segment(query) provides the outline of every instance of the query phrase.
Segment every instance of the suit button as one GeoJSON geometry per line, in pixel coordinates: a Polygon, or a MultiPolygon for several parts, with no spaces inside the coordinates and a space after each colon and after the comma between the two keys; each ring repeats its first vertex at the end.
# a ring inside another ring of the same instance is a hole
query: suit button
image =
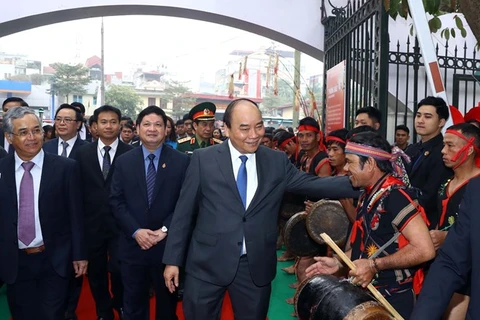
{"type": "Polygon", "coordinates": [[[246,222],[246,218],[244,216],[243,221],[244,222],[246,222]]]}

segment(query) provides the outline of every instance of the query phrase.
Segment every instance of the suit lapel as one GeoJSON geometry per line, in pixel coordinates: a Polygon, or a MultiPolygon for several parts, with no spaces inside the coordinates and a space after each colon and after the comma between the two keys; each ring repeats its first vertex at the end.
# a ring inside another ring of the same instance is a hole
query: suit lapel
{"type": "MultiPolygon", "coordinates": [[[[12,200],[14,207],[14,211],[6,210],[6,212],[11,212],[16,214],[12,214],[11,218],[12,223],[17,224],[18,218],[18,207],[17,196],[15,176],[15,159],[13,155],[9,155],[7,159],[4,160],[6,164],[5,169],[2,173],[1,179],[5,181],[4,182],[6,189],[8,193],[8,199],[12,200]]],[[[4,205],[9,205],[7,204],[1,204],[4,205]]]]}
{"type": "Polygon", "coordinates": [[[52,156],[49,154],[45,152],[44,155],[44,160],[43,164],[40,184],[39,195],[39,204],[43,194],[46,190],[50,190],[50,185],[55,175],[55,167],[56,157],[52,156]]]}
{"type": "Polygon", "coordinates": [[[223,142],[218,149],[218,152],[221,154],[215,158],[218,164],[218,167],[224,178],[227,184],[235,195],[238,201],[237,201],[243,208],[243,203],[237,188],[231,158],[231,154],[229,149],[229,145],[227,141],[223,142]]]}
{"type": "Polygon", "coordinates": [[[143,155],[143,148],[137,148],[135,152],[137,153],[134,158],[134,160],[132,164],[132,170],[135,172],[140,190],[140,192],[143,196],[144,197],[144,201],[148,204],[148,198],[146,184],[145,161],[143,155]]]}
{"type": "Polygon", "coordinates": [[[87,162],[91,169],[93,174],[96,178],[101,180],[103,182],[104,180],[101,166],[100,165],[98,158],[97,150],[98,146],[98,141],[95,141],[95,142],[91,144],[89,144],[88,148],[87,146],[88,150],[86,157],[87,157],[87,162]]]}
{"type": "Polygon", "coordinates": [[[268,172],[270,168],[269,162],[266,158],[266,153],[263,147],[260,146],[255,155],[256,159],[257,179],[257,189],[251,202],[247,209],[246,216],[250,212],[255,209],[255,208],[260,202],[263,199],[266,186],[266,180],[269,174],[268,172]]]}
{"type": "Polygon", "coordinates": [[[169,162],[172,150],[168,147],[164,145],[163,145],[158,164],[155,183],[154,190],[152,198],[152,204],[155,199],[157,195],[160,191],[164,183],[165,179],[166,169],[171,165],[170,160],[169,162]]]}

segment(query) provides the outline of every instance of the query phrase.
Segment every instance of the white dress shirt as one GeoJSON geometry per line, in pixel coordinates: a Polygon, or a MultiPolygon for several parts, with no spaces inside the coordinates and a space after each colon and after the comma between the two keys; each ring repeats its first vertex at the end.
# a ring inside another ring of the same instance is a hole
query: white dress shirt
{"type": "MultiPolygon", "coordinates": [[[[39,153],[30,161],[35,164],[32,168],[30,172],[32,174],[34,187],[34,198],[35,232],[36,238],[27,246],[18,239],[18,245],[19,249],[38,247],[44,244],[40,221],[39,216],[39,194],[42,170],[43,166],[44,158],[44,151],[41,149],[39,153]]],[[[15,174],[17,201],[17,208],[19,208],[20,202],[19,196],[20,190],[20,184],[25,171],[22,165],[25,161],[21,160],[15,151],[15,174]]],[[[18,228],[17,230],[17,236],[18,234],[18,228]]]]}
{"type": "Polygon", "coordinates": [[[6,137],[7,133],[5,133],[4,142],[4,148],[7,153],[9,152],[9,148],[10,144],[7,139],[6,137]]]}
{"type": "MultiPolygon", "coordinates": [[[[68,158],[76,141],[78,137],[78,135],[75,135],[74,137],[66,141],[68,144],[68,146],[66,150],[66,155],[68,158]]],[[[64,141],[63,139],[59,137],[58,140],[58,155],[62,155],[63,150],[63,146],[62,142],[64,141]]]]}
{"type": "MultiPolygon", "coordinates": [[[[245,164],[247,172],[247,185],[246,202],[246,206],[245,210],[248,208],[254,196],[258,186],[258,181],[256,161],[256,157],[255,153],[245,154],[240,153],[232,144],[230,140],[228,140],[229,147],[230,151],[232,164],[235,180],[237,180],[238,171],[243,161],[239,157],[243,155],[247,156],[248,159],[245,164]]],[[[243,238],[242,250],[241,254],[246,254],[246,249],[245,238],[243,238]]]]}
{"type": "MultiPolygon", "coordinates": [[[[97,154],[97,155],[100,166],[100,167],[103,171],[103,160],[105,152],[104,146],[105,147],[106,146],[99,137],[98,141],[97,154]]],[[[109,151],[111,163],[113,163],[114,157],[119,144],[119,140],[118,138],[110,145],[111,149],[109,151]]]]}
{"type": "Polygon", "coordinates": [[[85,140],[86,140],[86,129],[87,131],[85,124],[84,125],[83,121],[80,129],[78,133],[79,133],[80,137],[80,139],[85,140]]]}

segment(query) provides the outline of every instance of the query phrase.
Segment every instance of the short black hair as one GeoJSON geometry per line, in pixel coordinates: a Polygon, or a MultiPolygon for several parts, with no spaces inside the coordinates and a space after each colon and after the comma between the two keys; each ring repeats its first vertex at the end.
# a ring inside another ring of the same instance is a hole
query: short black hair
{"type": "Polygon", "coordinates": [[[397,130],[401,130],[407,132],[407,135],[410,134],[410,130],[409,129],[406,125],[402,124],[403,125],[397,125],[395,128],[395,134],[397,130]]]}
{"type": "Polygon", "coordinates": [[[462,123],[458,124],[455,124],[446,129],[449,130],[460,131],[467,139],[474,138],[474,143],[475,147],[480,148],[480,128],[479,128],[474,125],[470,123],[462,123]]]}
{"type": "MultiPolygon", "coordinates": [[[[357,134],[351,138],[349,142],[365,145],[380,149],[391,154],[392,148],[388,141],[384,138],[377,132],[363,132],[357,134]]],[[[393,171],[392,163],[388,160],[380,160],[374,159],[376,162],[378,167],[382,172],[387,173],[392,173],[393,171]]],[[[363,170],[363,164],[367,161],[368,157],[362,156],[359,155],[361,165],[363,170]]]]}
{"type": "Polygon", "coordinates": [[[181,120],[177,120],[175,124],[176,126],[180,125],[184,125],[184,120],[180,119],[181,120]]]}
{"type": "Polygon", "coordinates": [[[373,120],[374,122],[381,123],[381,111],[371,106],[367,106],[359,109],[356,111],[355,116],[356,117],[360,114],[365,113],[367,114],[369,118],[373,120]]]}
{"type": "Polygon", "coordinates": [[[127,116],[121,116],[120,121],[124,121],[124,120],[128,121],[132,121],[133,123],[133,119],[131,117],[127,116]]]}
{"type": "Polygon", "coordinates": [[[85,114],[85,110],[86,110],[84,105],[82,103],[78,102],[72,102],[71,104],[72,106],[80,109],[81,114],[85,114]]]}
{"type": "Polygon", "coordinates": [[[305,125],[306,126],[312,126],[316,128],[316,129],[320,131],[320,128],[318,122],[312,117],[305,117],[299,121],[299,126],[305,125]]]}
{"type": "Polygon", "coordinates": [[[29,106],[22,98],[18,97],[10,97],[6,99],[5,99],[2,104],[2,110],[6,111],[4,109],[4,108],[7,103],[15,102],[19,102],[21,104],[19,105],[25,107],[29,107],[29,106]]]}
{"type": "Polygon", "coordinates": [[[418,104],[418,109],[423,106],[428,105],[435,107],[437,113],[440,119],[448,120],[449,118],[449,108],[446,103],[442,98],[438,97],[429,96],[421,100],[418,104]]]}
{"type": "Polygon", "coordinates": [[[190,117],[190,116],[188,113],[183,116],[183,121],[192,120],[190,117]]]}
{"type": "Polygon", "coordinates": [[[83,121],[83,118],[78,108],[73,106],[70,104],[61,104],[57,110],[55,114],[55,118],[56,118],[60,110],[66,109],[73,110],[75,113],[75,120],[78,121],[83,121]]]}
{"type": "Polygon", "coordinates": [[[346,137],[347,140],[349,140],[354,136],[360,133],[365,132],[378,132],[373,127],[365,125],[366,126],[361,126],[351,129],[348,133],[346,137]]]}
{"type": "Polygon", "coordinates": [[[136,125],[139,127],[144,117],[151,114],[155,114],[159,116],[163,119],[164,125],[166,128],[167,121],[167,117],[165,113],[160,107],[153,105],[151,105],[142,110],[138,115],[136,121],[136,125]]]}
{"type": "Polygon", "coordinates": [[[294,134],[287,131],[279,131],[281,132],[277,132],[274,136],[274,140],[278,141],[277,142],[278,147],[279,146],[285,141],[292,138],[296,139],[295,135],[294,134]]]}
{"type": "Polygon", "coordinates": [[[132,131],[133,133],[134,129],[135,129],[133,124],[127,123],[123,125],[122,126],[122,130],[126,128],[127,129],[133,130],[132,131]]]}
{"type": "Polygon", "coordinates": [[[94,110],[94,116],[97,120],[98,118],[100,113],[105,112],[112,112],[116,114],[118,118],[119,123],[122,118],[121,113],[121,112],[119,109],[110,105],[104,105],[94,110]]]}
{"type": "Polygon", "coordinates": [[[97,120],[95,116],[93,115],[91,115],[88,120],[88,125],[91,126],[92,126],[92,124],[97,122],[97,120]]]}
{"type": "Polygon", "coordinates": [[[259,111],[260,111],[259,107],[257,103],[249,99],[245,98],[241,98],[233,100],[229,103],[225,111],[223,119],[224,124],[229,128],[231,128],[231,115],[235,106],[236,106],[241,102],[249,102],[255,106],[256,106],[259,111]]]}
{"type": "Polygon", "coordinates": [[[328,141],[328,137],[335,137],[343,140],[344,141],[345,141],[349,131],[347,129],[343,128],[344,129],[340,129],[332,131],[328,134],[326,138],[327,138],[326,145],[328,147],[333,144],[335,144],[339,146],[342,150],[345,150],[346,143],[342,143],[338,141],[328,141]]]}

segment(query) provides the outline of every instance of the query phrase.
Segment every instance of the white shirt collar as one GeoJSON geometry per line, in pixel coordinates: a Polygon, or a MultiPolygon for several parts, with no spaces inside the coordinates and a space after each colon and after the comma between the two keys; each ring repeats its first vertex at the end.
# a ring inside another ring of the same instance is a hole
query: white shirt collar
{"type": "Polygon", "coordinates": [[[228,145],[230,150],[232,162],[238,160],[241,155],[243,155],[247,156],[248,159],[250,159],[255,155],[254,153],[250,153],[244,154],[239,152],[233,145],[230,140],[229,138],[228,140],[228,145]]]}
{"type": "MultiPolygon", "coordinates": [[[[69,147],[72,148],[73,148],[74,145],[78,137],[78,134],[76,135],[72,138],[64,142],[67,142],[69,147]]],[[[63,139],[59,137],[58,140],[58,145],[59,147],[63,147],[62,143],[63,139]]]]}
{"type": "MultiPolygon", "coordinates": [[[[39,154],[38,152],[36,156],[28,161],[32,162],[41,169],[42,169],[44,160],[44,153],[43,149],[40,149],[39,154]]],[[[19,170],[19,169],[24,162],[26,162],[19,157],[16,151],[15,151],[14,155],[15,161],[15,170],[19,170]]]]}
{"type": "MultiPolygon", "coordinates": [[[[111,145],[110,143],[111,151],[116,152],[117,146],[118,148],[119,141],[118,137],[111,145]]],[[[98,140],[98,146],[99,150],[103,152],[104,149],[102,149],[106,146],[100,138],[98,140]]]]}

